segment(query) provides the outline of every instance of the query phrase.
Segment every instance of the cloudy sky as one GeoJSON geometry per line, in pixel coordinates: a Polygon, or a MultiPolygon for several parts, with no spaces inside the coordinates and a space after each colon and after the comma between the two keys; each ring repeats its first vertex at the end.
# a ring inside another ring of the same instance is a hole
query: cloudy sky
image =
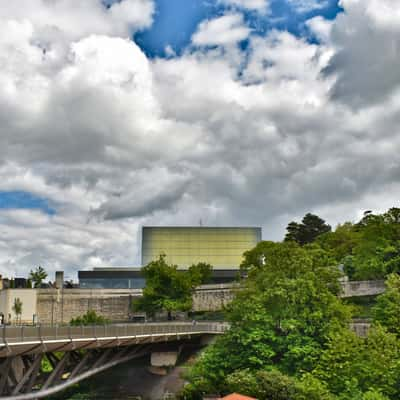
{"type": "Polygon", "coordinates": [[[115,265],[137,265],[139,261],[139,234],[141,225],[199,225],[262,225],[264,238],[281,240],[287,223],[309,212],[317,213],[333,225],[346,220],[357,220],[364,210],[382,211],[398,204],[400,192],[400,1],[390,0],[283,0],[83,0],[17,0],[0,4],[0,275],[22,276],[39,263],[50,272],[64,267],[68,278],[76,278],[76,269],[115,265]]]}

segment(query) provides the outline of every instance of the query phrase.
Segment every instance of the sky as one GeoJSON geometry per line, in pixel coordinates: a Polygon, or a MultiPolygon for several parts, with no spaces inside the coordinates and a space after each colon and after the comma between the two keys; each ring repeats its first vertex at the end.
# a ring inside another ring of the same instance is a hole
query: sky
{"type": "Polygon", "coordinates": [[[92,0],[72,3],[68,0],[22,0],[0,4],[0,230],[0,275],[12,277],[24,275],[41,264],[53,279],[54,270],[65,269],[67,279],[77,279],[76,270],[104,266],[139,266],[141,225],[199,225],[224,226],[262,226],[264,240],[282,240],[287,222],[301,219],[308,211],[319,215],[333,226],[345,221],[357,221],[366,209],[381,212],[398,205],[400,192],[400,57],[400,2],[389,0],[92,0]]]}

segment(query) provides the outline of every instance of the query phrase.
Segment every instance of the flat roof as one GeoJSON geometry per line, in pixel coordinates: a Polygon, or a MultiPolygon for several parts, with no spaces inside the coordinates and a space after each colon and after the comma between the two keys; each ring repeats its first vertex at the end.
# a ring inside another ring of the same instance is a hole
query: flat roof
{"type": "MultiPolygon", "coordinates": [[[[127,268],[123,270],[114,270],[110,269],[102,270],[82,270],[78,271],[78,278],[115,278],[137,278],[142,276],[140,269],[129,269],[127,268]]],[[[231,277],[235,277],[239,273],[239,269],[212,269],[212,276],[218,278],[231,277]]],[[[178,269],[178,271],[183,272],[188,271],[185,269],[178,269]]]]}
{"type": "Polygon", "coordinates": [[[148,228],[175,229],[184,229],[188,228],[193,229],[258,229],[262,230],[262,227],[256,226],[182,226],[168,226],[162,225],[164,226],[142,226],[142,229],[148,228]]]}
{"type": "Polygon", "coordinates": [[[141,266],[133,267],[126,267],[118,266],[114,267],[111,266],[107,267],[95,267],[91,270],[96,271],[137,271],[141,269],[142,268],[141,266]]]}

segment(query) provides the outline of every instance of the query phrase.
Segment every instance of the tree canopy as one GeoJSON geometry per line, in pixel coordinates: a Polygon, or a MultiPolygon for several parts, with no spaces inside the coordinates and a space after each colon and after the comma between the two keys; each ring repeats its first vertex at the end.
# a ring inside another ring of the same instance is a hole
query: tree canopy
{"type": "Polygon", "coordinates": [[[384,293],[378,296],[375,307],[373,309],[373,315],[376,322],[378,322],[390,332],[396,334],[400,339],[400,276],[397,274],[390,274],[386,282],[386,289],[384,293]]]}
{"type": "Polygon", "coordinates": [[[29,278],[34,284],[35,289],[36,288],[40,287],[40,286],[45,279],[46,279],[48,275],[46,271],[40,266],[38,266],[34,271],[32,270],[30,271],[29,278]]]}
{"type": "Polygon", "coordinates": [[[337,268],[332,266],[330,258],[315,246],[303,247],[293,242],[276,243],[270,242],[261,242],[253,253],[247,252],[247,259],[253,262],[246,269],[248,276],[234,300],[228,308],[228,317],[232,328],[213,346],[205,352],[190,374],[191,383],[186,390],[188,394],[192,387],[195,392],[225,392],[232,389],[229,385],[233,378],[228,376],[239,371],[270,371],[272,367],[283,373],[291,376],[300,371],[311,371],[316,367],[322,350],[327,342],[327,333],[347,326],[350,316],[350,309],[341,303],[337,296],[339,290],[338,279],[340,274],[337,268]]]}
{"type": "Polygon", "coordinates": [[[344,270],[351,280],[364,280],[383,279],[388,275],[392,273],[400,273],[400,208],[392,208],[382,214],[374,214],[370,211],[366,211],[362,219],[358,222],[353,224],[349,222],[338,226],[335,231],[326,233],[318,237],[315,242],[332,255],[338,264],[343,264],[344,270]]]}
{"type": "Polygon", "coordinates": [[[134,301],[133,308],[139,311],[144,311],[150,315],[154,315],[158,311],[167,311],[169,314],[174,311],[189,311],[192,307],[192,294],[195,287],[210,280],[212,269],[211,265],[204,263],[193,265],[186,271],[179,271],[177,266],[168,264],[165,259],[165,255],[160,255],[158,259],[150,263],[141,269],[146,282],[142,297],[134,301]]]}
{"type": "Polygon", "coordinates": [[[12,308],[12,309],[16,316],[17,321],[21,319],[22,312],[23,306],[23,304],[20,298],[18,297],[16,298],[14,298],[14,302],[12,308]]]}
{"type": "Polygon", "coordinates": [[[301,224],[293,221],[289,223],[286,229],[287,233],[285,237],[285,241],[294,241],[301,245],[311,243],[319,236],[327,232],[331,231],[330,225],[326,224],[325,221],[318,216],[310,213],[307,213],[303,218],[301,224]]]}
{"type": "Polygon", "coordinates": [[[386,292],[379,296],[374,311],[374,323],[367,338],[357,336],[349,327],[352,311],[338,296],[340,289],[338,279],[340,273],[337,267],[336,254],[344,255],[349,247],[357,248],[364,226],[345,225],[340,231],[340,236],[333,238],[329,232],[323,241],[301,246],[293,241],[278,243],[264,241],[246,253],[241,267],[247,276],[227,311],[228,320],[231,324],[230,330],[204,351],[189,372],[187,378],[189,382],[181,393],[183,399],[201,399],[205,394],[237,392],[263,400],[395,400],[400,399],[400,277],[396,273],[388,276],[386,292]],[[337,254],[326,245],[327,241],[335,243],[339,249],[337,254]]]}

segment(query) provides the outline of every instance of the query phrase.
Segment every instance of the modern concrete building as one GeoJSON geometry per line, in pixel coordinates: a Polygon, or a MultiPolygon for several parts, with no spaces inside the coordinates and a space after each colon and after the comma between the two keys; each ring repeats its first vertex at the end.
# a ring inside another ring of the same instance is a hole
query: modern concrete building
{"type": "MultiPolygon", "coordinates": [[[[212,283],[223,283],[230,282],[235,278],[243,258],[243,253],[252,248],[261,240],[261,228],[257,227],[142,227],[142,262],[143,266],[156,259],[163,253],[166,257],[166,261],[171,264],[177,265],[180,270],[184,271],[194,264],[201,262],[210,263],[213,267],[212,283]]],[[[144,287],[145,282],[141,274],[140,267],[133,268],[123,267],[108,267],[106,268],[96,268],[91,271],[79,271],[78,275],[81,288],[135,289],[144,287]]]]}
{"type": "Polygon", "coordinates": [[[186,269],[192,265],[201,262],[205,262],[210,264],[216,269],[237,269],[242,261],[243,253],[252,248],[261,240],[261,228],[253,227],[142,227],[142,266],[158,258],[160,254],[165,254],[167,262],[176,265],[182,269],[186,269]]]}

